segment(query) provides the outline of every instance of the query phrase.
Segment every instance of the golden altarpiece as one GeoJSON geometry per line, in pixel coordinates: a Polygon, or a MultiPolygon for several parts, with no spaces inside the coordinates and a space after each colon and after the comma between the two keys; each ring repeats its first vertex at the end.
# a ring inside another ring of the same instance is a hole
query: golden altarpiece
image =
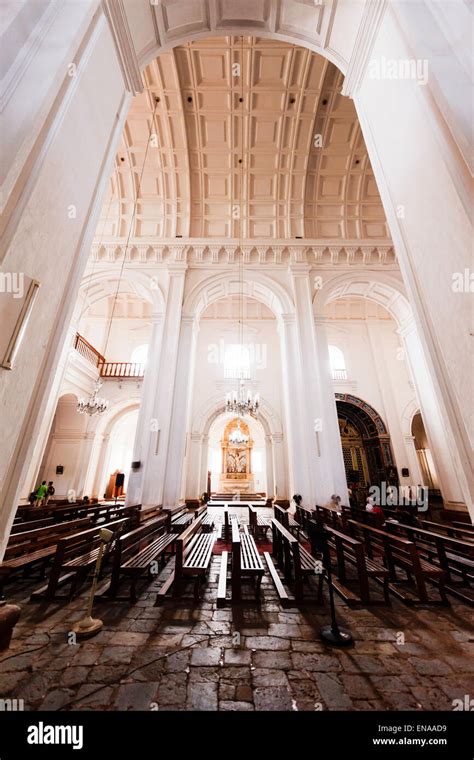
{"type": "Polygon", "coordinates": [[[251,455],[253,444],[247,423],[242,418],[234,418],[226,425],[221,443],[222,455],[222,468],[219,483],[219,491],[223,493],[240,493],[253,492],[254,484],[251,468],[251,455]]]}

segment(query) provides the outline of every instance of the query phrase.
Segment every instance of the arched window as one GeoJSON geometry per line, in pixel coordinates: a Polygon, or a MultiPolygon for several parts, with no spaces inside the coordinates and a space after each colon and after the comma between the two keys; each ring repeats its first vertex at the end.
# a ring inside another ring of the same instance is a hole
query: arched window
{"type": "Polygon", "coordinates": [[[144,365],[146,364],[148,355],[148,344],[143,344],[136,347],[132,352],[130,361],[133,363],[144,365]]]}
{"type": "Polygon", "coordinates": [[[342,351],[337,347],[333,345],[328,345],[330,364],[333,380],[347,380],[347,373],[344,355],[342,351]]]}
{"type": "Polygon", "coordinates": [[[234,379],[239,378],[246,379],[250,378],[250,354],[248,349],[245,345],[237,344],[231,344],[226,347],[224,355],[224,377],[227,379],[234,379]]]}

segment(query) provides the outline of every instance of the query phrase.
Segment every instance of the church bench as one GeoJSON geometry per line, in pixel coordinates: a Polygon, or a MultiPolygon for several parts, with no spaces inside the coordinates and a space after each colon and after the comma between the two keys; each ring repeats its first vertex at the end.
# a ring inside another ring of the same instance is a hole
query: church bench
{"type": "Polygon", "coordinates": [[[301,529],[307,534],[307,527],[308,521],[314,519],[315,514],[315,510],[305,507],[299,504],[296,508],[296,518],[301,527],[301,529]]]}
{"type": "Polygon", "coordinates": [[[457,538],[463,540],[469,540],[474,541],[474,527],[467,524],[458,523],[446,524],[425,520],[420,521],[422,527],[426,530],[434,533],[447,535],[453,538],[457,538]]]}
{"type": "Polygon", "coordinates": [[[322,519],[325,524],[330,526],[337,530],[345,531],[348,513],[348,509],[344,507],[338,509],[328,506],[324,506],[316,505],[316,516],[322,519]]]}
{"type": "Polygon", "coordinates": [[[101,542],[100,537],[100,528],[106,528],[114,532],[114,539],[105,546],[104,557],[113,550],[115,541],[118,535],[130,526],[129,518],[123,518],[100,526],[96,526],[60,539],[57,544],[53,559],[47,584],[33,592],[31,600],[43,599],[50,600],[56,597],[58,588],[70,582],[70,591],[67,598],[71,598],[97,560],[101,542]]]}
{"type": "Polygon", "coordinates": [[[348,528],[352,536],[363,540],[368,556],[372,559],[381,556],[389,571],[389,588],[391,592],[404,602],[410,604],[416,602],[427,604],[441,603],[435,600],[431,600],[427,593],[426,581],[431,581],[438,589],[443,604],[449,604],[444,588],[445,578],[444,570],[419,556],[415,543],[407,539],[354,520],[348,520],[348,528]],[[408,595],[403,593],[400,586],[401,582],[397,575],[397,568],[403,570],[414,592],[408,595]]]}
{"type": "Polygon", "coordinates": [[[226,506],[223,511],[224,515],[223,534],[223,538],[225,542],[229,542],[231,540],[232,530],[232,523],[236,521],[238,525],[239,521],[237,515],[234,513],[230,513],[226,506]]]}
{"type": "Polygon", "coordinates": [[[165,522],[159,517],[145,523],[122,535],[116,540],[112,560],[112,570],[110,586],[108,590],[109,595],[116,599],[122,575],[130,579],[130,592],[129,597],[131,602],[136,602],[136,585],[141,576],[147,573],[150,577],[153,563],[158,563],[163,558],[168,547],[173,550],[178,534],[165,532],[165,522]]]}
{"type": "Polygon", "coordinates": [[[173,595],[178,596],[181,590],[182,581],[191,576],[195,579],[194,596],[198,598],[199,585],[208,571],[210,565],[215,538],[214,533],[202,533],[202,516],[190,524],[176,539],[176,550],[175,567],[172,580],[167,581],[164,587],[159,590],[157,597],[157,605],[172,585],[173,587],[173,595]]]}
{"type": "Polygon", "coordinates": [[[472,586],[474,579],[474,543],[469,540],[460,539],[426,530],[419,527],[387,522],[386,526],[389,531],[404,536],[415,544],[419,555],[429,562],[438,566],[444,570],[444,584],[446,591],[472,606],[474,602],[474,590],[472,586]]]}
{"type": "Polygon", "coordinates": [[[213,515],[207,511],[203,516],[202,525],[203,532],[212,532],[214,528],[214,526],[215,520],[213,515]]]}
{"type": "Polygon", "coordinates": [[[331,538],[329,543],[335,552],[338,570],[336,580],[333,576],[333,585],[340,595],[348,604],[360,602],[366,605],[380,603],[371,599],[370,594],[369,581],[371,577],[382,581],[385,604],[390,604],[389,589],[389,571],[380,560],[371,559],[366,555],[363,543],[327,525],[327,530],[331,538]],[[358,598],[347,586],[346,562],[354,566],[357,572],[359,591],[358,598]]]}
{"type": "MultiPolygon", "coordinates": [[[[314,575],[316,570],[316,560],[299,542],[297,538],[280,522],[274,518],[271,521],[273,545],[272,556],[284,574],[286,580],[289,581],[293,580],[295,592],[295,597],[298,601],[303,598],[303,582],[310,575],[314,575]]],[[[320,592],[321,588],[322,574],[320,574],[320,592]]]]}
{"type": "Polygon", "coordinates": [[[164,527],[167,523],[168,516],[162,511],[161,505],[152,507],[145,509],[142,508],[142,505],[136,505],[140,506],[140,510],[139,523],[142,524],[158,519],[162,520],[164,527]]]}
{"type": "Polygon", "coordinates": [[[3,594],[3,587],[13,573],[20,571],[27,572],[41,562],[40,578],[44,577],[46,568],[49,561],[55,554],[58,541],[63,537],[85,529],[91,525],[89,518],[84,518],[63,524],[46,526],[24,532],[12,534],[9,538],[3,561],[0,565],[0,598],[3,594]]]}
{"type": "Polygon", "coordinates": [[[164,509],[163,511],[168,517],[168,532],[173,532],[180,533],[186,529],[193,518],[193,515],[186,510],[185,506],[179,504],[178,506],[164,509]]]}
{"type": "Polygon", "coordinates": [[[41,519],[26,521],[21,521],[15,522],[12,526],[11,530],[11,534],[30,531],[50,525],[54,525],[54,521],[53,517],[47,517],[41,519]]]}
{"type": "Polygon", "coordinates": [[[295,603],[294,597],[289,595],[281,580],[272,558],[269,552],[264,552],[264,557],[266,562],[274,585],[279,597],[281,603],[284,608],[290,606],[295,603]]]}
{"type": "Polygon", "coordinates": [[[458,529],[469,532],[470,533],[474,533],[474,525],[471,524],[467,522],[454,521],[453,520],[451,524],[453,528],[458,529]]]}
{"type": "Polygon", "coordinates": [[[251,577],[255,582],[255,590],[256,598],[258,598],[260,591],[261,582],[264,572],[264,568],[254,540],[248,531],[245,525],[243,534],[240,533],[238,524],[235,520],[232,525],[232,554],[231,558],[232,566],[232,602],[241,600],[241,583],[242,577],[251,577]]]}
{"type": "Polygon", "coordinates": [[[274,510],[275,519],[282,524],[285,528],[291,532],[296,533],[296,537],[299,538],[299,533],[301,529],[301,525],[284,509],[276,504],[275,503],[274,510]]]}
{"type": "Polygon", "coordinates": [[[249,514],[249,527],[251,533],[256,540],[260,538],[267,538],[268,531],[270,527],[270,521],[259,513],[258,509],[250,505],[248,506],[249,514]]]}

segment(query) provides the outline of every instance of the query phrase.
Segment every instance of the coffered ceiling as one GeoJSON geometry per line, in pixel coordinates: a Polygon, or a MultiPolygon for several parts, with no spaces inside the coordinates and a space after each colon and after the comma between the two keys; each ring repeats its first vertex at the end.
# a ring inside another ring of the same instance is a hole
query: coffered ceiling
{"type": "Polygon", "coordinates": [[[145,92],[135,98],[126,124],[96,238],[172,238],[317,239],[389,239],[386,220],[352,100],[340,94],[343,76],[333,64],[310,50],[282,42],[258,38],[227,37],[198,40],[163,53],[144,71],[145,92]],[[135,216],[134,198],[139,197],[135,216]]]}

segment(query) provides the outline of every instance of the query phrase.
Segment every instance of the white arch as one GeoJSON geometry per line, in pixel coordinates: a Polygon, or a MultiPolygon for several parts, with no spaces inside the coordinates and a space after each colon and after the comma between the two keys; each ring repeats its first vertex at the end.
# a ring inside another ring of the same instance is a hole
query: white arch
{"type": "MultiPolygon", "coordinates": [[[[212,275],[200,282],[187,294],[183,307],[183,315],[191,317],[199,317],[210,304],[233,295],[240,295],[242,286],[239,280],[237,271],[212,275]]],[[[255,299],[266,305],[279,319],[283,314],[294,313],[294,302],[285,288],[280,284],[266,275],[248,269],[245,274],[243,286],[244,296],[255,299]]]]}
{"type": "MultiPolygon", "coordinates": [[[[192,428],[192,434],[207,435],[212,424],[218,417],[226,411],[222,395],[215,395],[203,404],[193,419],[192,428]]],[[[272,406],[264,399],[260,399],[260,407],[258,419],[262,424],[266,435],[271,435],[283,432],[282,431],[281,419],[272,406]]]]}
{"type": "Polygon", "coordinates": [[[328,303],[341,298],[363,298],[374,302],[385,308],[396,321],[399,328],[403,327],[409,323],[413,318],[412,310],[405,293],[404,286],[400,280],[383,273],[346,272],[342,274],[326,278],[321,288],[316,289],[313,301],[313,308],[316,317],[322,318],[324,314],[324,308],[328,303]]]}
{"type": "Polygon", "coordinates": [[[417,399],[413,398],[405,407],[402,414],[401,419],[402,432],[405,437],[412,436],[412,424],[414,416],[418,413],[420,413],[420,405],[417,399]]]}
{"type": "MultiPolygon", "coordinates": [[[[124,272],[122,283],[131,285],[129,290],[152,305],[154,313],[163,313],[165,309],[165,298],[161,288],[154,278],[143,272],[130,268],[124,272]]],[[[115,288],[120,274],[108,268],[90,275],[86,274],[83,278],[80,287],[78,297],[81,304],[81,309],[78,318],[82,317],[90,306],[108,296],[101,287],[103,282],[113,282],[115,288]]],[[[124,291],[119,290],[119,295],[124,291]]]]}
{"type": "MultiPolygon", "coordinates": [[[[238,3],[241,7],[237,10],[237,2],[227,16],[225,5],[211,0],[199,0],[199,18],[189,18],[189,7],[186,2],[181,9],[178,1],[172,17],[162,3],[151,3],[146,0],[147,4],[155,14],[153,22],[160,30],[160,41],[148,46],[139,54],[139,64],[142,69],[161,53],[188,42],[208,37],[217,37],[241,35],[257,36],[306,47],[323,56],[339,68],[342,73],[346,74],[349,66],[348,55],[349,51],[338,50],[333,46],[328,46],[326,42],[332,26],[336,9],[332,4],[294,0],[293,4],[297,3],[300,11],[298,15],[286,8],[290,3],[285,0],[257,0],[252,3],[238,3]]],[[[349,6],[345,23],[352,27],[351,10],[349,6]]],[[[146,12],[142,10],[142,19],[146,12]]]]}

